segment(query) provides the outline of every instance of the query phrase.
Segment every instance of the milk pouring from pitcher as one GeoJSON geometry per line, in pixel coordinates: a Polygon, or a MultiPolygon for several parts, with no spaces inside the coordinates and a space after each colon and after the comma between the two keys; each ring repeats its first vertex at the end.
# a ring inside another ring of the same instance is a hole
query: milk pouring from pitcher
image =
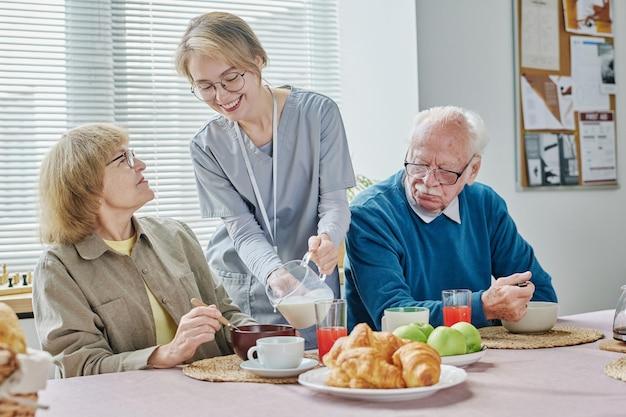
{"type": "Polygon", "coordinates": [[[316,321],[314,303],[319,300],[330,300],[334,298],[333,290],[324,283],[324,276],[318,276],[308,265],[309,253],[303,259],[290,261],[284,264],[280,270],[283,281],[280,293],[267,284],[266,292],[271,303],[295,329],[303,329],[315,325],[316,321]]]}

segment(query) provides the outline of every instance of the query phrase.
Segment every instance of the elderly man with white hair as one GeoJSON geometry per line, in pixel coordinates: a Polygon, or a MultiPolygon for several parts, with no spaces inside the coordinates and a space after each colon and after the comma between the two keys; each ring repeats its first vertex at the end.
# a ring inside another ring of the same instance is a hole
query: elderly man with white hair
{"type": "Polygon", "coordinates": [[[443,323],[441,293],[445,289],[466,288],[472,291],[471,322],[478,327],[487,326],[499,319],[515,321],[524,316],[529,300],[557,301],[550,275],[544,271],[535,257],[532,247],[520,236],[503,200],[492,188],[475,181],[481,165],[481,154],[487,142],[487,136],[483,121],[476,113],[456,107],[436,107],[420,112],[416,117],[409,148],[405,158],[405,169],[359,194],[351,205],[352,221],[347,237],[346,288],[349,328],[362,321],[379,329],[384,310],[390,307],[422,306],[430,309],[430,324],[437,326],[443,323]]]}

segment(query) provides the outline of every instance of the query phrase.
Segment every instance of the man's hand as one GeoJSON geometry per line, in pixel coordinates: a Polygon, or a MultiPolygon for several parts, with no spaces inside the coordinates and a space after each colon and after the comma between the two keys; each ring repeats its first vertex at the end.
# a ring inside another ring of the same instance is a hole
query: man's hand
{"type": "Polygon", "coordinates": [[[217,319],[221,316],[221,311],[214,305],[208,306],[196,307],[182,317],[178,326],[175,337],[170,343],[157,347],[148,360],[148,364],[155,368],[167,368],[176,366],[192,358],[199,346],[204,343],[215,340],[215,333],[221,329],[221,325],[217,319]]]}
{"type": "Polygon", "coordinates": [[[311,256],[311,260],[315,262],[319,270],[320,274],[329,275],[332,273],[337,265],[338,257],[338,247],[333,243],[328,235],[324,233],[316,236],[311,236],[308,241],[308,245],[311,256]]]}
{"type": "Polygon", "coordinates": [[[491,287],[483,293],[481,299],[485,316],[488,320],[499,319],[503,319],[509,321],[519,321],[526,313],[528,303],[532,297],[535,288],[533,284],[529,281],[532,275],[529,270],[523,273],[519,273],[497,279],[491,287]],[[518,287],[517,284],[527,283],[526,287],[518,287]]]}

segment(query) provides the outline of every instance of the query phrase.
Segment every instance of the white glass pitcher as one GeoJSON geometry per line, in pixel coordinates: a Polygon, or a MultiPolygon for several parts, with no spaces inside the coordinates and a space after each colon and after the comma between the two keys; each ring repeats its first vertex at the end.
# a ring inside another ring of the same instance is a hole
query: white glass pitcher
{"type": "Polygon", "coordinates": [[[332,300],[334,296],[332,289],[324,283],[325,275],[319,275],[309,267],[310,253],[306,253],[302,260],[294,260],[288,262],[278,269],[280,284],[270,288],[269,279],[265,289],[271,303],[295,329],[303,329],[315,325],[316,321],[314,302],[320,300],[332,300]]]}

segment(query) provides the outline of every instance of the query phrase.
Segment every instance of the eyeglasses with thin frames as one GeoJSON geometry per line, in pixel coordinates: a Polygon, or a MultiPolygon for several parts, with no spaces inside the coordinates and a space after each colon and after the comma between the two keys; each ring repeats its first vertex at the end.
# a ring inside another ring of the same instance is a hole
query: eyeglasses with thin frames
{"type": "Polygon", "coordinates": [[[121,154],[106,164],[107,166],[123,158],[125,158],[127,165],[132,169],[134,169],[135,165],[135,154],[134,150],[129,148],[130,149],[126,150],[121,154]]]}
{"type": "Polygon", "coordinates": [[[226,74],[216,83],[206,82],[202,81],[191,86],[191,92],[198,100],[202,101],[209,102],[215,99],[217,89],[216,84],[219,84],[226,92],[236,93],[244,88],[245,84],[244,72],[233,71],[226,74]]]}
{"type": "Polygon", "coordinates": [[[454,185],[463,174],[474,158],[477,154],[473,154],[467,163],[460,172],[438,168],[432,168],[426,164],[418,164],[407,162],[405,156],[405,160],[404,164],[407,175],[418,179],[423,179],[430,174],[434,175],[436,180],[442,185],[454,185]]]}

